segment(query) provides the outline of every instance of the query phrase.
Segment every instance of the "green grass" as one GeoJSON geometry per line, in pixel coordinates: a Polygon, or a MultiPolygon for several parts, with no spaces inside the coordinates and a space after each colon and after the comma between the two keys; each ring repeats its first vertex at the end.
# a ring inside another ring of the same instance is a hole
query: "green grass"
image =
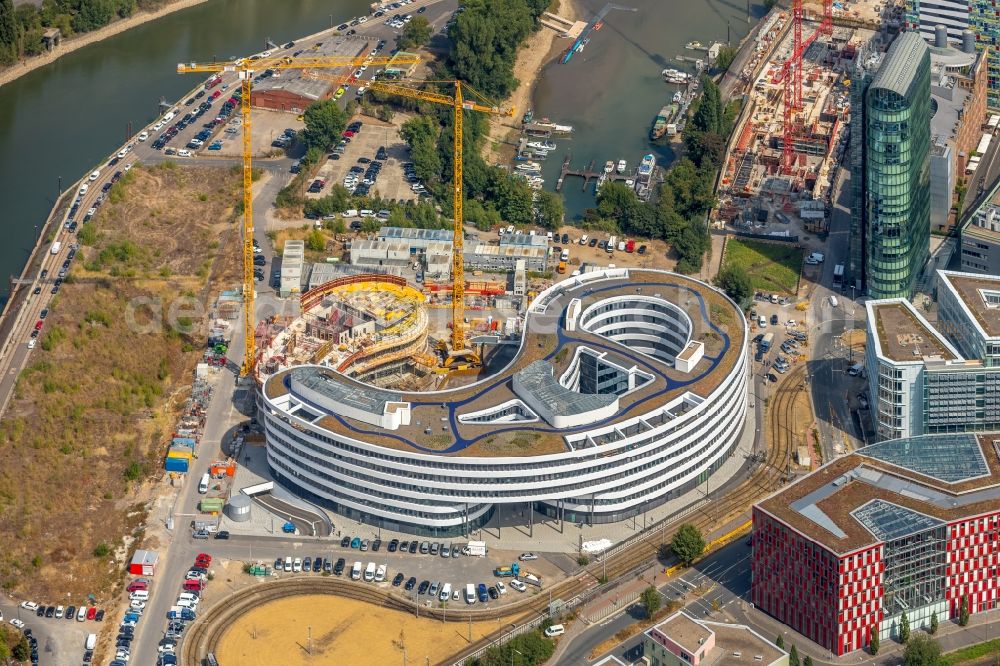
{"type": "Polygon", "coordinates": [[[724,262],[724,267],[733,266],[742,267],[749,275],[755,290],[793,295],[796,290],[803,258],[801,249],[784,245],[745,240],[730,239],[727,244],[724,262]]]}
{"type": "Polygon", "coordinates": [[[950,666],[959,664],[993,654],[1000,654],[1000,639],[996,639],[977,644],[948,653],[944,656],[945,662],[950,666]]]}

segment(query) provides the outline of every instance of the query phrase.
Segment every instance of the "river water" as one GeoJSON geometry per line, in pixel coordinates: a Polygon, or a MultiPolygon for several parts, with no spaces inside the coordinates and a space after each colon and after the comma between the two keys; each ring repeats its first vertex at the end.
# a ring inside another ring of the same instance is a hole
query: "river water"
{"type": "Polygon", "coordinates": [[[112,150],[124,142],[129,122],[136,133],[156,115],[158,99],[175,100],[199,83],[201,75],[177,75],[176,63],[223,58],[263,50],[265,38],[281,43],[329,28],[332,19],[338,23],[367,11],[368,0],[212,0],[147,23],[71,53],[0,88],[0,216],[4,241],[0,243],[0,274],[5,280],[0,292],[6,293],[5,276],[19,273],[57,195],[60,175],[64,188],[101,163],[112,150]]]}
{"type": "MultiPolygon", "coordinates": [[[[168,15],[67,55],[0,88],[0,215],[4,240],[0,245],[0,275],[18,274],[57,195],[60,177],[65,188],[101,162],[124,140],[130,122],[135,132],[156,116],[159,97],[175,100],[198,83],[198,75],[177,75],[176,62],[216,59],[263,50],[266,37],[279,43],[317,32],[367,10],[367,0],[210,0],[204,4],[168,15]]],[[[653,117],[674,91],[663,83],[659,73],[676,54],[695,55],[682,47],[689,40],[725,39],[728,22],[734,40],[747,32],[747,7],[738,0],[626,0],[637,12],[612,11],[584,51],[575,55],[568,65],[549,64],[536,91],[536,113],[576,127],[573,140],[563,140],[544,168],[548,187],[553,187],[564,150],[571,151],[576,165],[625,158],[631,167],[647,152],[653,151],[661,162],[672,157],[669,147],[650,146],[648,133],[653,117]]],[[[593,203],[592,193],[581,194],[579,181],[570,181],[564,190],[571,217],[593,203]]],[[[587,10],[598,11],[606,0],[582,0],[587,10]]],[[[752,7],[755,17],[764,12],[759,4],[752,7]]]]}
{"type": "MultiPolygon", "coordinates": [[[[574,126],[572,138],[554,138],[558,148],[551,152],[543,167],[546,189],[554,189],[563,157],[571,154],[573,168],[582,169],[593,159],[600,171],[606,161],[625,159],[631,171],[646,153],[654,153],[660,166],[675,158],[669,144],[653,144],[648,137],[656,114],[671,98],[678,87],[665,84],[660,72],[667,67],[693,72],[694,64],[675,61],[677,55],[704,58],[706,53],[684,49],[685,44],[694,40],[707,44],[727,39],[727,23],[734,46],[751,28],[747,21],[748,5],[742,0],[621,0],[617,4],[637,8],[636,12],[613,10],[605,16],[603,29],[592,33],[590,42],[565,65],[555,61],[545,68],[534,95],[535,118],[548,117],[553,121],[574,126]]],[[[582,179],[570,177],[563,187],[568,220],[580,216],[585,208],[594,206],[594,182],[582,193],[582,179]]],[[[606,4],[607,0],[580,0],[589,18],[606,4]]],[[[764,14],[763,4],[756,2],[749,7],[754,23],[764,14]]]]}

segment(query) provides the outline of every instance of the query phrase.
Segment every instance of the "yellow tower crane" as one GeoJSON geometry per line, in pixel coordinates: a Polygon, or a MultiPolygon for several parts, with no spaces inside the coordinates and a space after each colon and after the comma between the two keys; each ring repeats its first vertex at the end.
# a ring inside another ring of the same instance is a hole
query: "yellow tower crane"
{"type": "Polygon", "coordinates": [[[243,138],[243,181],[244,214],[243,237],[243,283],[245,351],[240,373],[244,377],[253,371],[256,361],[254,290],[252,188],[251,97],[252,82],[256,72],[269,69],[276,70],[357,67],[363,65],[416,64],[420,59],[416,56],[398,54],[390,57],[347,56],[287,57],[260,58],[255,60],[239,59],[232,61],[204,63],[182,63],[177,65],[177,73],[215,73],[236,72],[240,81],[242,94],[241,107],[243,138]]]}
{"type": "MultiPolygon", "coordinates": [[[[463,214],[463,111],[468,110],[508,117],[513,116],[516,111],[512,108],[504,110],[495,105],[488,106],[464,100],[462,92],[463,84],[458,80],[436,82],[454,85],[454,96],[421,90],[403,84],[418,84],[430,82],[396,82],[374,81],[369,84],[369,88],[385,93],[450,106],[454,111],[453,172],[453,221],[454,227],[452,279],[453,283],[452,300],[452,326],[451,349],[447,350],[443,362],[445,368],[459,369],[480,366],[481,361],[477,353],[466,347],[464,319],[464,264],[463,247],[464,243],[463,214]]],[[[485,101],[487,100],[465,83],[466,88],[485,101]]]]}

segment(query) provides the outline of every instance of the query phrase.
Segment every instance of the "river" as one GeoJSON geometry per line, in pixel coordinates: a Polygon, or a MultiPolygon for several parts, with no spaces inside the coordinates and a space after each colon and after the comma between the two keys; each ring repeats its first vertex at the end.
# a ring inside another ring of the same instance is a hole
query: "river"
{"type": "Polygon", "coordinates": [[[4,240],[0,245],[0,275],[19,274],[58,192],[60,176],[64,189],[104,160],[111,151],[123,142],[130,122],[135,133],[156,116],[158,99],[175,100],[198,83],[200,75],[177,75],[176,63],[223,58],[263,50],[265,38],[281,43],[328,28],[332,20],[338,23],[367,11],[368,0],[210,0],[206,3],[167,15],[71,53],[0,88],[0,195],[4,240]]]}
{"type": "MultiPolygon", "coordinates": [[[[542,167],[546,189],[554,189],[564,155],[571,154],[574,168],[583,169],[593,158],[599,171],[606,161],[625,159],[630,170],[636,166],[644,154],[653,153],[661,166],[675,159],[669,143],[653,144],[648,138],[654,116],[679,88],[664,83],[660,72],[667,67],[693,72],[693,64],[675,61],[675,55],[704,58],[705,52],[684,49],[685,43],[696,40],[706,44],[727,39],[727,23],[734,46],[751,28],[747,21],[748,5],[737,0],[624,0],[616,4],[637,8],[636,12],[613,10],[605,16],[603,29],[592,33],[590,42],[565,65],[555,61],[546,66],[534,94],[535,117],[549,117],[552,121],[574,126],[572,138],[553,138],[557,146],[542,167]]],[[[581,192],[582,179],[569,178],[563,188],[568,219],[578,218],[586,208],[594,206],[593,181],[586,193],[581,192]]],[[[589,18],[606,4],[607,0],[578,0],[589,18]]],[[[754,23],[766,12],[760,2],[748,6],[754,23]]]]}

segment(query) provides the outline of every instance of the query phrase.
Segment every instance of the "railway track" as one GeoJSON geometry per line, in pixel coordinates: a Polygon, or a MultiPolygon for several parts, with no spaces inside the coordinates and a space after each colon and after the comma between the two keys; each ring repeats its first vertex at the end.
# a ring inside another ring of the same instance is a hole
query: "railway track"
{"type": "MultiPolygon", "coordinates": [[[[417,612],[417,605],[407,599],[375,587],[335,578],[302,578],[262,584],[238,593],[227,602],[209,610],[190,627],[181,647],[182,665],[187,666],[199,665],[206,654],[215,649],[221,637],[240,615],[263,603],[302,594],[331,594],[409,613],[417,612]]],[[[770,398],[765,420],[770,442],[764,461],[753,469],[746,480],[725,497],[711,503],[711,513],[701,508],[680,521],[692,524],[704,533],[739,516],[754,502],[778,489],[784,483],[794,443],[792,424],[795,399],[805,380],[805,366],[801,365],[784,377],[770,398]]],[[[472,609],[449,613],[439,608],[418,607],[422,614],[443,621],[467,622],[471,613],[474,618],[531,618],[547,612],[550,599],[573,600],[598,586],[605,571],[609,582],[624,577],[646,566],[656,556],[660,544],[669,540],[674,530],[651,528],[647,536],[600,563],[591,565],[573,577],[549,587],[546,594],[537,594],[520,603],[489,610],[472,609]]],[[[449,661],[460,661],[464,655],[473,653],[492,642],[490,636],[469,645],[449,661]]]]}

